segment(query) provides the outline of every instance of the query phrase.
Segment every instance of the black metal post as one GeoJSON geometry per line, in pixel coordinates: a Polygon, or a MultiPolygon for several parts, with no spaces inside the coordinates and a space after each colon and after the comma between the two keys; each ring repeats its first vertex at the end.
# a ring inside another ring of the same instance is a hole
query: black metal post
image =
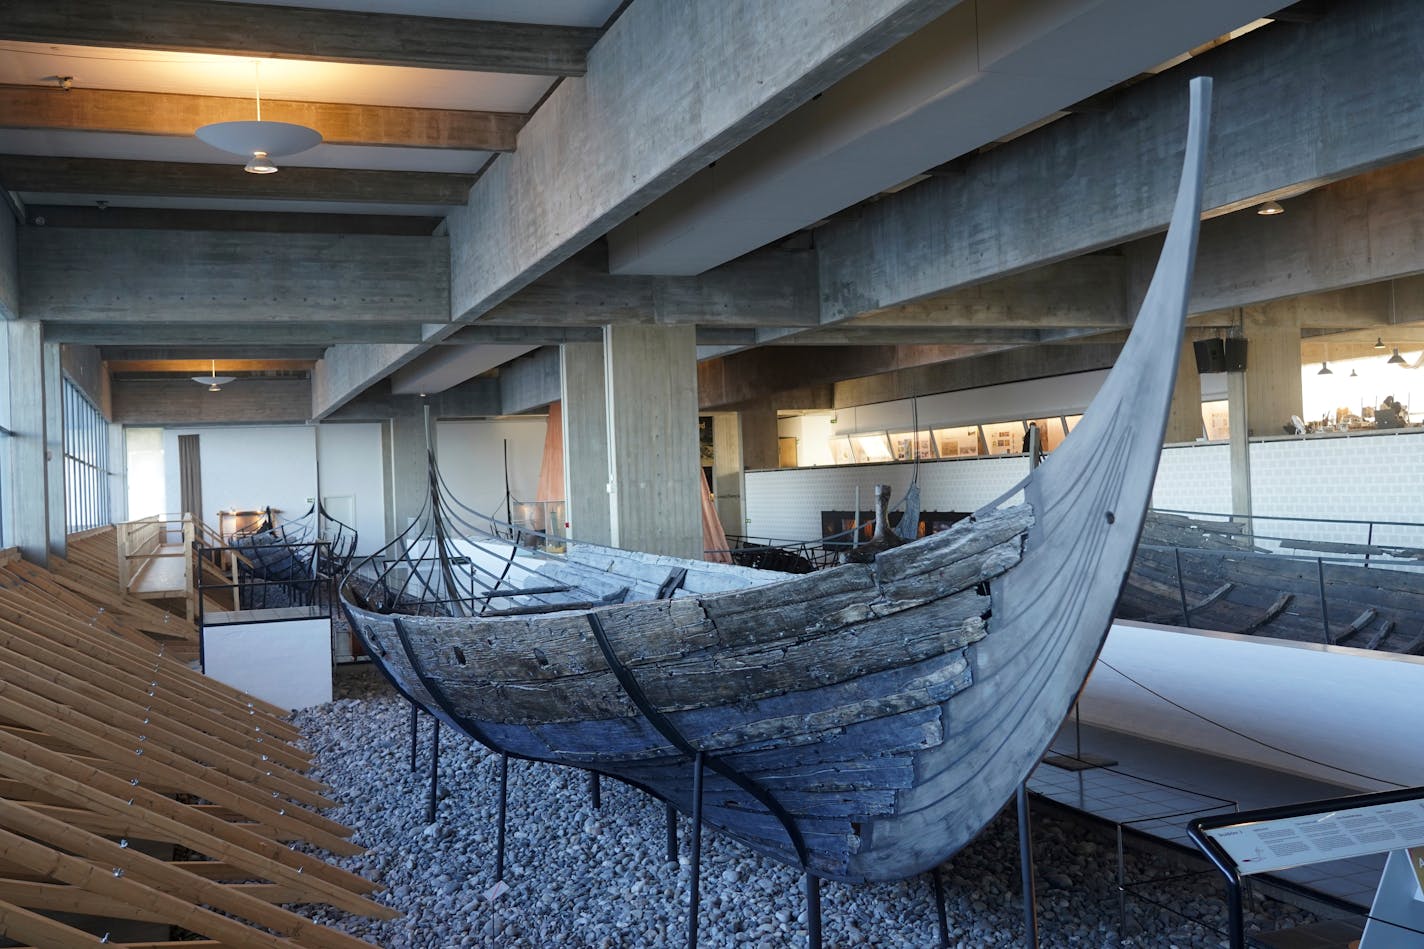
{"type": "Polygon", "coordinates": [[[1323,558],[1317,558],[1318,572],[1318,584],[1321,615],[1325,644],[1332,644],[1326,606],[1326,594],[1323,558]]]}
{"type": "Polygon", "coordinates": [[[1191,622],[1184,585],[1184,579],[1182,569],[1180,553],[1180,548],[1174,548],[1174,552],[1175,558],[1180,600],[1183,618],[1183,625],[1191,629],[1191,622]]]}
{"type": "Polygon", "coordinates": [[[933,894],[936,906],[939,938],[939,949],[950,949],[949,931],[944,892],[939,867],[935,867],[930,871],[933,887],[933,894]]]}
{"type": "Polygon", "coordinates": [[[666,844],[667,862],[676,863],[678,859],[677,816],[676,808],[668,802],[665,806],[666,812],[666,844]]]}
{"type": "Polygon", "coordinates": [[[1038,949],[1038,939],[1032,846],[1032,838],[1026,781],[1018,786],[1017,799],[1022,887],[1024,904],[1024,916],[1026,928],[1025,946],[1031,949],[1038,949]]]}
{"type": "Polygon", "coordinates": [[[440,725],[439,719],[432,716],[433,723],[431,757],[429,771],[429,789],[426,813],[426,824],[435,822],[437,803],[440,725]]]}
{"type": "Polygon", "coordinates": [[[805,882],[807,909],[808,945],[809,949],[822,949],[822,928],[820,890],[820,878],[807,871],[805,875],[805,882]]]}
{"type": "Polygon", "coordinates": [[[496,883],[503,881],[505,859],[508,771],[508,754],[502,754],[500,760],[500,781],[498,799],[496,866],[496,883]]]}
{"type": "Polygon", "coordinates": [[[410,709],[410,769],[412,773],[417,772],[418,748],[418,725],[419,707],[412,702],[410,709]]]}
{"type": "Polygon", "coordinates": [[[693,814],[692,818],[690,900],[687,945],[689,949],[696,949],[698,936],[699,908],[701,835],[702,824],[704,752],[698,749],[693,764],[693,814]]]}
{"type": "Polygon", "coordinates": [[[599,774],[595,772],[589,772],[589,790],[592,807],[596,810],[601,809],[601,779],[599,774]]]}

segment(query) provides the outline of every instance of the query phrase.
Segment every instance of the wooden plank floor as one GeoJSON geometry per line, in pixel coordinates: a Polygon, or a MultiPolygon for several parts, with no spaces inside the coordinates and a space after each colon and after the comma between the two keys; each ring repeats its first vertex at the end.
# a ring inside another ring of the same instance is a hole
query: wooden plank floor
{"type": "Polygon", "coordinates": [[[106,578],[51,573],[0,550],[0,935],[26,946],[95,946],[97,939],[70,926],[65,913],[154,924],[171,938],[184,931],[211,940],[183,945],[361,948],[367,944],[284,908],[282,904],[317,903],[370,918],[393,918],[398,913],[368,898],[377,886],[289,844],[300,841],[337,855],[359,854],[350,830],[322,815],[329,788],[305,776],[312,760],[282,710],[203,676],[172,656],[173,640],[151,637],[123,616],[105,609],[106,594],[85,598],[85,582],[103,586],[106,578]],[[159,849],[130,847],[126,838],[155,842],[159,849]]]}
{"type": "Polygon", "coordinates": [[[135,595],[146,598],[169,597],[182,597],[187,595],[185,563],[186,553],[182,544],[166,544],[156,549],[140,572],[135,576],[130,588],[135,595]]]}

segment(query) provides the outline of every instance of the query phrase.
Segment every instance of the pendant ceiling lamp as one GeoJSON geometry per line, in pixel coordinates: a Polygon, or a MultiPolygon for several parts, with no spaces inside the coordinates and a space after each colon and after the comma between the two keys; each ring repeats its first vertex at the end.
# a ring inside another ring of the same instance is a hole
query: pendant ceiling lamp
{"type": "Polygon", "coordinates": [[[1394,347],[1392,354],[1386,361],[1388,365],[1406,365],[1406,361],[1401,355],[1398,347],[1394,347]]]}
{"type": "Polygon", "coordinates": [[[254,63],[256,104],[256,120],[212,123],[198,128],[195,133],[200,140],[221,150],[249,158],[243,170],[255,174],[269,174],[279,171],[272,158],[303,152],[321,143],[323,137],[316,130],[297,124],[261,120],[260,63],[254,63]]]}
{"type": "Polygon", "coordinates": [[[207,386],[210,392],[216,392],[221,390],[221,386],[228,384],[235,381],[235,377],[229,376],[220,376],[216,374],[215,367],[215,360],[211,360],[210,376],[197,376],[191,377],[193,381],[201,385],[207,386]]]}

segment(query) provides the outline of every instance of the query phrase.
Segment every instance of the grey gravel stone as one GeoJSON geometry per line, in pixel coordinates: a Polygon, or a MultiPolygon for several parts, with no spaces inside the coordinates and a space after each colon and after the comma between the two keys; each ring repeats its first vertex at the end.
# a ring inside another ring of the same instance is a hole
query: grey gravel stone
{"type": "MultiPolygon", "coordinates": [[[[297,908],[337,928],[390,949],[448,949],[468,946],[507,949],[660,949],[685,943],[690,870],[687,858],[688,822],[681,820],[679,864],[666,862],[664,805],[616,781],[603,781],[601,810],[592,809],[585,776],[568,768],[511,760],[505,880],[510,890],[492,901],[485,895],[495,880],[498,757],[448,731],[441,735],[440,800],[436,823],[425,824],[431,718],[422,714],[419,770],[409,769],[409,708],[368,666],[340,669],[337,701],[293,714],[318,759],[312,776],[331,785],[342,805],[328,815],[354,828],[366,854],[332,861],[387,887],[372,897],[404,912],[394,921],[367,920],[322,907],[297,908]]],[[[1127,937],[1119,936],[1116,849],[1108,830],[1039,808],[1034,814],[1041,947],[1170,947],[1212,949],[1225,945],[1222,888],[1214,870],[1155,853],[1128,852],[1127,937]],[[1186,920],[1162,907],[1178,908],[1206,925],[1186,920]]],[[[736,842],[708,830],[703,837],[700,946],[799,947],[807,945],[803,882],[798,872],[758,856],[736,842]]],[[[1023,945],[1017,834],[1012,808],[939,870],[945,893],[950,942],[956,949],[993,949],[1023,945]]],[[[822,884],[824,946],[865,946],[887,949],[922,949],[939,945],[932,882],[923,876],[897,883],[857,886],[822,884]]],[[[1254,899],[1247,917],[1267,931],[1311,920],[1309,914],[1278,902],[1254,899]]]]}

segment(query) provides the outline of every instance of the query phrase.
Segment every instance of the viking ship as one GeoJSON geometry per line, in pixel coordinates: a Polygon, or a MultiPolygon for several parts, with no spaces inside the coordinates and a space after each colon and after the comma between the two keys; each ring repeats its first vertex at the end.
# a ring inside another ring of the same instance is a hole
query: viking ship
{"type": "Polygon", "coordinates": [[[899,879],[933,868],[972,839],[1008,800],[1047,748],[1100,650],[1138,539],[1155,475],[1179,352],[1197,232],[1209,80],[1194,80],[1183,171],[1161,259],[1128,341],[1107,381],[1070,438],[1012,492],[949,530],[879,553],[873,560],[797,576],[546,539],[534,550],[525,535],[475,530],[477,517],[449,494],[430,455],[427,508],[393,547],[358,566],[342,584],[343,606],[371,656],[398,689],[441,721],[504,754],[572,766],[624,780],[691,814],[697,775],[704,822],[753,848],[818,878],[851,882],[899,879]]]}

